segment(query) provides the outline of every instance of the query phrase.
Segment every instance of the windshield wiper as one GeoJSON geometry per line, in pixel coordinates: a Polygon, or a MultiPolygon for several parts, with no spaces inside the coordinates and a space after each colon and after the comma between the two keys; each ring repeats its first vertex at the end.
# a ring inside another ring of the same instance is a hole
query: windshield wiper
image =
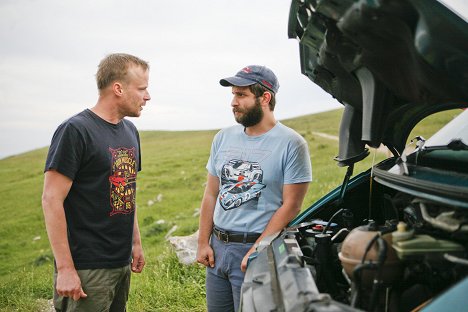
{"type": "Polygon", "coordinates": [[[434,146],[426,146],[424,147],[424,151],[444,150],[450,150],[457,151],[464,150],[468,150],[468,145],[467,145],[460,139],[453,139],[451,142],[446,145],[434,146]]]}

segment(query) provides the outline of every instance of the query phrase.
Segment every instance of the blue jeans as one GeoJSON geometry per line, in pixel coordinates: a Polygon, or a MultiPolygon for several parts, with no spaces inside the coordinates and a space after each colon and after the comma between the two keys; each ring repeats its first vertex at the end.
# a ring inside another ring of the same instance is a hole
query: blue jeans
{"type": "Polygon", "coordinates": [[[240,268],[242,260],[253,244],[251,243],[232,243],[234,242],[225,243],[212,235],[211,238],[211,245],[214,252],[215,260],[215,264],[214,268],[207,267],[206,274],[206,289],[207,307],[209,312],[222,312],[237,311],[239,307],[241,286],[244,278],[244,273],[240,268]]]}

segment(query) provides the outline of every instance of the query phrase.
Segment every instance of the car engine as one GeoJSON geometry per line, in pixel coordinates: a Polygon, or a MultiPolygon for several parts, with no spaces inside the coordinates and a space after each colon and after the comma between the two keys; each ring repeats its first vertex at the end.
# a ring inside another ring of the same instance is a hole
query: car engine
{"type": "Polygon", "coordinates": [[[383,214],[389,213],[394,215],[380,222],[373,220],[363,220],[356,225],[352,210],[344,208],[340,209],[328,220],[317,219],[301,223],[291,227],[284,232],[285,241],[297,242],[296,259],[309,269],[319,293],[326,293],[334,300],[364,311],[417,311],[439,294],[466,277],[468,272],[468,260],[466,250],[468,239],[468,212],[455,207],[443,206],[425,199],[419,199],[403,193],[393,193],[383,195],[384,205],[383,214]]]}

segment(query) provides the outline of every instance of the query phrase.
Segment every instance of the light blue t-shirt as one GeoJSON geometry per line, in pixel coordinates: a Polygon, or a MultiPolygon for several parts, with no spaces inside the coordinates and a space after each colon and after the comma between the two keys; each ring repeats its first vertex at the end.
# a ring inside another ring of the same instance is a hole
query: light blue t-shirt
{"type": "Polygon", "coordinates": [[[214,214],[214,224],[223,229],[233,231],[262,233],[275,211],[282,205],[283,185],[300,183],[312,181],[312,172],[307,143],[298,133],[278,122],[271,130],[259,136],[248,136],[244,131],[244,126],[238,125],[224,129],[217,133],[212,144],[210,157],[207,164],[207,169],[210,174],[219,178],[220,187],[214,214]]]}

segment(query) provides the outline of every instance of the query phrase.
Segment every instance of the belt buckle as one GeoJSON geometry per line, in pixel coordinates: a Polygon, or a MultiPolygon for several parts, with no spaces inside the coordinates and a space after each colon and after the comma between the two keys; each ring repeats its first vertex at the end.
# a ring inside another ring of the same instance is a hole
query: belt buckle
{"type": "Polygon", "coordinates": [[[221,230],[217,230],[218,234],[217,236],[219,240],[223,241],[224,243],[228,243],[229,241],[229,235],[228,233],[221,230]]]}

